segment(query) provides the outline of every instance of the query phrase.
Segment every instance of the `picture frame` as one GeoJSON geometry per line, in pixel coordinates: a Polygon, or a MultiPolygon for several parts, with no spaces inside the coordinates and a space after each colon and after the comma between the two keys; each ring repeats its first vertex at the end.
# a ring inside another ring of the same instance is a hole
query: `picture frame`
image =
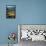
{"type": "Polygon", "coordinates": [[[6,18],[10,18],[13,19],[11,18],[15,19],[16,17],[16,5],[6,5],[6,18]]]}

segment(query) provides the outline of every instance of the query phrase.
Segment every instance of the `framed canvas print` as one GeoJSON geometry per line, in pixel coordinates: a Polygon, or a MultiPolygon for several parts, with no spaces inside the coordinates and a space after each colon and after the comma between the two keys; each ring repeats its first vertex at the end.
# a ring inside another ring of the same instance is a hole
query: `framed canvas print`
{"type": "Polygon", "coordinates": [[[36,25],[32,24],[22,24],[18,25],[18,31],[20,32],[17,32],[21,34],[19,35],[20,37],[19,38],[21,42],[21,40],[25,40],[38,41],[46,41],[46,25],[34,24],[36,25]]]}
{"type": "Polygon", "coordinates": [[[6,18],[16,18],[16,5],[6,5],[6,18]]]}

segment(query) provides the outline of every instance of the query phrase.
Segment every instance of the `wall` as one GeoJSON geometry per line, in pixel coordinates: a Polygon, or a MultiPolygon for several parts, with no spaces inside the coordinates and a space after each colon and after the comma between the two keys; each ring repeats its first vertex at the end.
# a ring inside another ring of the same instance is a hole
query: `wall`
{"type": "MultiPolygon", "coordinates": [[[[17,35],[17,29],[15,28],[17,28],[16,24],[17,26],[17,20],[15,19],[6,19],[6,5],[16,5],[16,0],[0,0],[0,44],[7,44],[8,42],[8,34],[11,32],[16,32],[17,35]]],[[[17,40],[16,41],[17,43],[17,40]]]]}
{"type": "Polygon", "coordinates": [[[9,33],[9,32],[13,31],[11,32],[17,32],[17,24],[46,24],[46,0],[0,0],[0,44],[3,43],[7,43],[8,42],[7,37],[9,33]],[[6,19],[6,5],[16,5],[16,19],[6,19]]]}
{"type": "Polygon", "coordinates": [[[20,24],[46,24],[46,0],[16,0],[17,8],[16,7],[17,11],[17,16],[19,21],[17,22],[20,24]]]}

